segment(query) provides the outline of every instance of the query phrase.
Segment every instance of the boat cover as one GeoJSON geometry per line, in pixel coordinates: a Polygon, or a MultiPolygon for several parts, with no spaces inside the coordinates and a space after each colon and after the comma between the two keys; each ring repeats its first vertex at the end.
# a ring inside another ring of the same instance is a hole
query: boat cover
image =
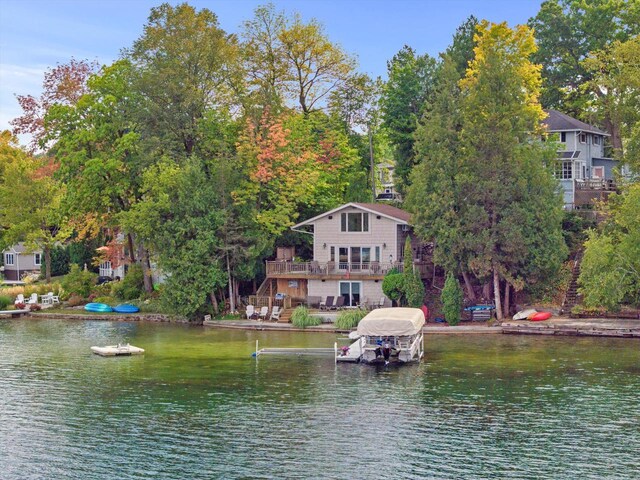
{"type": "Polygon", "coordinates": [[[424,314],[421,309],[396,307],[397,308],[382,308],[373,310],[360,321],[357,328],[357,333],[362,336],[366,335],[371,336],[400,336],[413,335],[420,332],[425,322],[424,314]]]}

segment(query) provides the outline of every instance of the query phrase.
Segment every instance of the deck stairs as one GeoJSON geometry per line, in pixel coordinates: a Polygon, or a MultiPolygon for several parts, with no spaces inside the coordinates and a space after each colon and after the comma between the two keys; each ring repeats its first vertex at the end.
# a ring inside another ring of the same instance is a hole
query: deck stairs
{"type": "Polygon", "coordinates": [[[581,302],[581,298],[578,293],[578,280],[580,273],[580,267],[584,251],[581,249],[576,253],[572,267],[571,279],[568,287],[565,296],[562,306],[562,310],[565,312],[570,312],[573,307],[581,302]]]}

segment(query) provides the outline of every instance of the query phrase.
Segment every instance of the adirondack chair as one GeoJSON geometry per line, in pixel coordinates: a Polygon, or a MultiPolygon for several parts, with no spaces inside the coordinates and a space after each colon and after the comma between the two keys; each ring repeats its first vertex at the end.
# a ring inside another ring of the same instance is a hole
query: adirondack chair
{"type": "Polygon", "coordinates": [[[252,305],[247,305],[246,310],[246,318],[249,319],[250,319],[256,315],[255,307],[252,305]]]}
{"type": "Polygon", "coordinates": [[[22,304],[26,303],[23,294],[18,294],[15,299],[14,304],[22,303],[22,304]]]}
{"type": "Polygon", "coordinates": [[[331,309],[332,310],[342,310],[345,304],[345,297],[343,296],[339,296],[336,300],[336,302],[331,309]]]}
{"type": "Polygon", "coordinates": [[[385,296],[381,297],[377,305],[375,305],[379,308],[383,308],[385,306],[386,298],[387,297],[383,297],[385,296]]]}
{"type": "Polygon", "coordinates": [[[54,295],[53,292],[48,292],[48,294],[47,294],[50,299],[52,305],[53,304],[60,303],[60,300],[58,295],[54,295]]]}
{"type": "Polygon", "coordinates": [[[266,320],[269,310],[270,309],[266,306],[262,306],[258,315],[258,319],[261,320],[266,320]]]}
{"type": "Polygon", "coordinates": [[[25,303],[28,304],[37,304],[38,302],[38,294],[36,293],[32,293],[30,297],[25,303]]]}
{"type": "Polygon", "coordinates": [[[278,306],[274,306],[272,310],[272,311],[271,315],[269,319],[272,321],[278,321],[282,312],[282,308],[278,306]]]}
{"type": "Polygon", "coordinates": [[[334,304],[333,306],[334,297],[332,296],[328,296],[325,302],[321,302],[320,305],[320,310],[328,310],[333,309],[334,304]]]}

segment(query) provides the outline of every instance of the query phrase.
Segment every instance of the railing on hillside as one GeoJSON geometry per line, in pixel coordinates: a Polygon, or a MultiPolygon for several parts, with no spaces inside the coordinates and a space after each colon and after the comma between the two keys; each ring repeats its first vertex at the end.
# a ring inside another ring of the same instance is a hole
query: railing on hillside
{"type": "Polygon", "coordinates": [[[278,306],[284,309],[290,309],[292,306],[292,297],[286,296],[283,298],[277,298],[273,296],[263,296],[251,295],[248,299],[248,303],[252,305],[258,309],[265,306],[269,308],[269,312],[274,306],[278,306]]]}
{"type": "MultiPolygon", "coordinates": [[[[399,272],[403,272],[404,266],[402,262],[329,262],[323,263],[315,261],[306,262],[274,261],[266,261],[266,270],[267,276],[290,275],[343,275],[350,274],[373,275],[384,275],[393,268],[397,269],[399,272]]],[[[421,276],[426,276],[431,273],[432,265],[428,263],[414,263],[413,268],[420,272],[421,276]]]]}

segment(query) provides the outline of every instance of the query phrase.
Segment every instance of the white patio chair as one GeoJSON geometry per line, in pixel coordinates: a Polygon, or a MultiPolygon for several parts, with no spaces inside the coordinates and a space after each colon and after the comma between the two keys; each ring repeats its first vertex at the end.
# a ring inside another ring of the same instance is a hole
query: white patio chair
{"type": "Polygon", "coordinates": [[[49,292],[48,295],[51,301],[51,304],[59,304],[60,302],[59,296],[58,295],[54,295],[53,292],[49,292]]]}
{"type": "Polygon", "coordinates": [[[258,313],[259,320],[266,320],[269,310],[270,309],[266,306],[262,306],[264,307],[261,307],[259,314],[258,313]]]}
{"type": "Polygon", "coordinates": [[[38,294],[36,293],[32,293],[30,297],[25,303],[28,304],[37,304],[38,302],[38,294]]]}
{"type": "Polygon", "coordinates": [[[15,299],[14,304],[22,303],[26,303],[25,300],[24,295],[22,294],[18,294],[15,299]]]}
{"type": "Polygon", "coordinates": [[[270,319],[272,321],[278,321],[282,312],[282,311],[281,307],[277,306],[274,306],[271,314],[270,319]]]}
{"type": "Polygon", "coordinates": [[[255,307],[252,305],[247,305],[246,310],[246,318],[249,319],[256,315],[255,307]]]}
{"type": "Polygon", "coordinates": [[[50,295],[49,293],[45,295],[40,295],[40,303],[43,305],[48,305],[52,304],[52,292],[50,295]]]}

